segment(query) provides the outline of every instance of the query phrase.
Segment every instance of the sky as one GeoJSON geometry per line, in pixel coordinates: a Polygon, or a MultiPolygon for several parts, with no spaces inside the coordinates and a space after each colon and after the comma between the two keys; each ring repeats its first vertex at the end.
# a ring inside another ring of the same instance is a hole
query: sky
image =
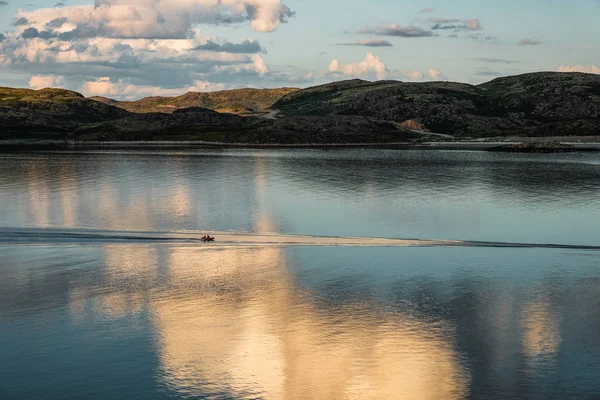
{"type": "Polygon", "coordinates": [[[501,76],[540,71],[600,73],[600,0],[510,0],[496,1],[456,0],[452,2],[432,0],[173,0],[0,0],[0,86],[40,88],[60,87],[78,91],[87,96],[99,95],[120,99],[133,99],[155,95],[180,95],[188,91],[210,91],[246,87],[266,88],[287,86],[306,87],[337,80],[357,78],[370,80],[393,79],[405,81],[448,80],[476,84],[501,76]]]}

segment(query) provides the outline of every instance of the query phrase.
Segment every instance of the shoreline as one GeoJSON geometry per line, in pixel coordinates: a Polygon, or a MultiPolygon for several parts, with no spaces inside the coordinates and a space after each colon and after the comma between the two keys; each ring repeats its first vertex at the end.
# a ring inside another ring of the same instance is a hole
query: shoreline
{"type": "MultiPolygon", "coordinates": [[[[173,148],[211,148],[288,149],[369,148],[404,150],[425,150],[488,151],[499,146],[516,145],[526,142],[540,140],[545,138],[524,138],[520,142],[511,137],[512,141],[464,141],[430,142],[417,143],[411,142],[369,143],[321,143],[289,144],[279,143],[275,144],[255,143],[237,143],[194,141],[87,141],[82,142],[51,140],[0,140],[0,150],[75,150],[98,149],[127,149],[160,148],[164,149],[173,148]]],[[[600,151],[600,142],[582,142],[560,141],[559,143],[573,147],[572,152],[585,152],[600,151]]]]}

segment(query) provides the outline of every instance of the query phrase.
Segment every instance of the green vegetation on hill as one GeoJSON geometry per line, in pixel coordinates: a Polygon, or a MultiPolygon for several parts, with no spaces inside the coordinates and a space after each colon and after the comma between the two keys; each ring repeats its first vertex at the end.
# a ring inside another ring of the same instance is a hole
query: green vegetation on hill
{"type": "Polygon", "coordinates": [[[150,97],[135,101],[119,101],[102,97],[92,97],[91,99],[122,108],[130,112],[139,113],[159,112],[169,114],[179,109],[194,107],[201,107],[216,111],[243,115],[248,114],[264,113],[270,109],[271,105],[284,96],[297,90],[293,88],[280,88],[278,89],[241,89],[202,93],[196,92],[190,92],[178,97],[150,97]]]}

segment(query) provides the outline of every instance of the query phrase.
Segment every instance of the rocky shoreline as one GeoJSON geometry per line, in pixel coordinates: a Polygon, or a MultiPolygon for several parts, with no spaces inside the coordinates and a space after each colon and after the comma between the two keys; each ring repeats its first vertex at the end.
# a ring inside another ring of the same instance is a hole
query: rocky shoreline
{"type": "Polygon", "coordinates": [[[577,147],[573,144],[556,142],[522,142],[524,143],[508,144],[491,148],[487,151],[498,152],[523,153],[569,153],[585,151],[600,151],[600,148],[588,147],[577,147]]]}

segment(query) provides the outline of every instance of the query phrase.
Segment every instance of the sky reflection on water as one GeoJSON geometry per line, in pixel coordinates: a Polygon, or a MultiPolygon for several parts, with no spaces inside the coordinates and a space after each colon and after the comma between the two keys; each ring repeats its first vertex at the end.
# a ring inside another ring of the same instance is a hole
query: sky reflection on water
{"type": "Polygon", "coordinates": [[[597,154],[537,155],[511,155],[476,152],[410,152],[362,150],[328,151],[307,150],[297,151],[200,150],[193,152],[135,152],[113,153],[0,155],[0,226],[21,226],[88,227],[103,229],[255,231],[311,235],[374,236],[402,238],[447,239],[597,245],[599,234],[595,221],[600,220],[600,167],[597,154]]]}
{"type": "MultiPolygon", "coordinates": [[[[0,398],[179,399],[200,398],[329,399],[600,398],[600,280],[598,252],[553,249],[262,247],[217,248],[167,244],[0,244],[0,398]]],[[[561,162],[543,157],[505,158],[480,153],[308,152],[208,152],[189,154],[37,154],[0,156],[0,225],[4,227],[43,227],[159,230],[210,229],[289,233],[439,238],[597,244],[597,169],[593,159],[565,157],[561,162]],[[556,170],[546,182],[542,176],[551,166],[556,170]],[[469,175],[454,170],[465,164],[469,175]],[[215,173],[203,174],[209,164],[215,173]],[[579,222],[570,228],[565,221],[579,222]]]]}
{"type": "Polygon", "coordinates": [[[550,250],[372,248],[275,248],[201,249],[189,246],[108,244],[96,246],[38,246],[1,248],[2,279],[7,285],[0,295],[0,325],[2,389],[12,398],[35,397],[49,390],[49,398],[86,393],[86,398],[129,398],[141,390],[145,398],[255,398],[275,399],[320,398],[433,399],[560,395],[564,397],[595,398],[600,392],[600,328],[597,253],[550,250]],[[519,274],[524,262],[529,266],[526,274],[519,274]]]}

